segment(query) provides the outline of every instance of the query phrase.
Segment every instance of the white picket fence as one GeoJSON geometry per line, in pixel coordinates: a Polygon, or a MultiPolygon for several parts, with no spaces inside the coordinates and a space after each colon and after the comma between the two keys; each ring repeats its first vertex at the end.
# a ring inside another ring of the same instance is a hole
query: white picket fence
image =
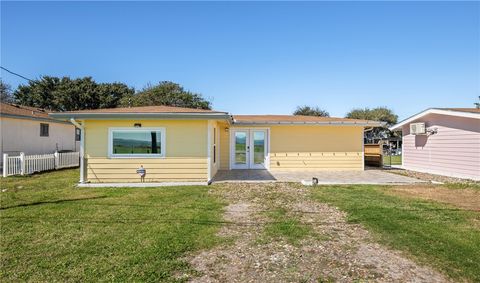
{"type": "Polygon", "coordinates": [[[74,152],[60,153],[56,152],[52,154],[32,155],[26,155],[22,152],[19,156],[8,156],[8,154],[3,154],[3,177],[14,175],[22,175],[31,174],[38,172],[71,167],[75,167],[79,166],[79,152],[74,152]]]}
{"type": "Polygon", "coordinates": [[[56,168],[54,169],[66,168],[71,167],[75,167],[79,166],[80,156],[79,157],[79,152],[68,152],[66,153],[58,153],[58,160],[56,164],[56,168]]]}
{"type": "Polygon", "coordinates": [[[21,160],[20,156],[17,156],[9,157],[8,154],[4,154],[3,159],[3,177],[5,177],[11,175],[16,175],[21,174],[21,160]]]}

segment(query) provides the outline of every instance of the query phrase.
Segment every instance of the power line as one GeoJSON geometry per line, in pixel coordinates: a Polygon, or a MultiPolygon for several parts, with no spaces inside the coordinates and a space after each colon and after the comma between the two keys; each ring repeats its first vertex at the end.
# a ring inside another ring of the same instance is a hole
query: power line
{"type": "Polygon", "coordinates": [[[0,66],[1,69],[4,70],[9,73],[24,79],[30,82],[34,82],[34,80],[32,80],[26,77],[12,71],[8,70],[9,69],[2,67],[4,66],[0,66]]]}

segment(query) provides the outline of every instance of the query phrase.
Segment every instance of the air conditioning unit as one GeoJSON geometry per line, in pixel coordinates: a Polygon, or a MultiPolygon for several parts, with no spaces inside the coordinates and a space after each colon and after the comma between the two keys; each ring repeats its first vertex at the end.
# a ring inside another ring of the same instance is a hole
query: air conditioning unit
{"type": "Polygon", "coordinates": [[[411,123],[410,126],[410,133],[414,135],[422,135],[426,134],[426,132],[425,123],[411,123]]]}

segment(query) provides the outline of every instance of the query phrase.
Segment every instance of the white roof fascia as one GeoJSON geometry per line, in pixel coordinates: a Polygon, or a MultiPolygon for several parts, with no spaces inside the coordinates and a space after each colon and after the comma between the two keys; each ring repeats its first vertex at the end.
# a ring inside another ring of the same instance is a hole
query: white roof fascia
{"type": "Polygon", "coordinates": [[[286,121],[280,122],[258,121],[254,122],[240,122],[234,121],[233,125],[257,125],[255,126],[262,125],[310,125],[315,126],[313,125],[336,126],[362,126],[377,127],[381,127],[385,125],[385,122],[335,122],[337,121],[324,122],[285,122],[286,121]]]}
{"type": "Polygon", "coordinates": [[[389,130],[394,131],[399,129],[405,125],[410,123],[427,115],[431,114],[450,115],[450,116],[463,117],[469,118],[480,119],[480,114],[476,113],[467,112],[451,110],[438,109],[434,108],[430,108],[419,113],[404,120],[389,128],[389,130]]]}
{"type": "Polygon", "coordinates": [[[49,113],[49,116],[56,118],[71,119],[71,118],[80,119],[140,119],[138,118],[157,119],[230,119],[230,115],[223,113],[49,113]]]}

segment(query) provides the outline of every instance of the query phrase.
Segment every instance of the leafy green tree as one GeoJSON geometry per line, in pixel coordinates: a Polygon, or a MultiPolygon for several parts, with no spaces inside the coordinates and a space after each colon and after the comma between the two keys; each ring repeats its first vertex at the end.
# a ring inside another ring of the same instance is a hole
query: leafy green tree
{"type": "Polygon", "coordinates": [[[313,116],[325,117],[329,117],[330,116],[328,112],[325,110],[321,109],[318,107],[317,106],[313,107],[308,106],[304,105],[305,106],[298,106],[294,112],[293,115],[313,116]]]}
{"type": "Polygon", "coordinates": [[[13,95],[12,94],[11,87],[9,84],[2,82],[4,81],[0,79],[0,101],[4,103],[13,103],[14,101],[13,95]]]}
{"type": "Polygon", "coordinates": [[[368,108],[358,109],[354,109],[347,113],[346,118],[359,119],[386,122],[386,127],[383,128],[375,128],[371,131],[365,132],[365,137],[367,140],[367,142],[372,142],[378,139],[391,137],[396,135],[392,133],[387,127],[396,124],[398,120],[398,116],[390,109],[386,107],[378,107],[372,109],[368,108]]]}
{"type": "Polygon", "coordinates": [[[45,76],[38,80],[34,81],[30,81],[28,85],[20,85],[14,93],[15,100],[20,104],[23,105],[48,109],[51,110],[57,110],[52,106],[54,106],[53,99],[54,98],[53,93],[57,88],[61,79],[54,77],[45,76]]]}
{"type": "Polygon", "coordinates": [[[97,91],[106,95],[100,96],[100,101],[99,99],[100,107],[98,108],[107,108],[118,107],[120,106],[120,102],[123,97],[127,97],[132,95],[136,92],[134,89],[129,87],[123,83],[116,82],[112,83],[102,83],[97,86],[97,91]]]}
{"type": "Polygon", "coordinates": [[[14,93],[14,97],[18,103],[23,105],[43,108],[54,111],[67,111],[88,109],[109,108],[113,108],[118,106],[120,100],[125,96],[130,96],[134,94],[134,89],[122,83],[97,83],[90,77],[72,79],[68,77],[59,78],[57,77],[44,76],[39,79],[28,83],[28,85],[20,85],[14,93]]]}
{"type": "Polygon", "coordinates": [[[137,94],[123,97],[120,104],[125,107],[128,106],[140,106],[161,105],[203,109],[211,109],[211,102],[205,99],[202,95],[185,90],[182,86],[176,83],[168,81],[163,81],[156,85],[148,85],[139,92],[137,94]]]}
{"type": "Polygon", "coordinates": [[[478,96],[478,98],[479,102],[475,102],[474,104],[477,109],[480,109],[480,96],[478,96]]]}
{"type": "Polygon", "coordinates": [[[347,113],[346,118],[359,119],[378,121],[386,122],[388,127],[389,126],[396,124],[398,120],[398,116],[390,109],[386,107],[379,107],[371,109],[367,108],[361,109],[354,109],[347,113]]]}

